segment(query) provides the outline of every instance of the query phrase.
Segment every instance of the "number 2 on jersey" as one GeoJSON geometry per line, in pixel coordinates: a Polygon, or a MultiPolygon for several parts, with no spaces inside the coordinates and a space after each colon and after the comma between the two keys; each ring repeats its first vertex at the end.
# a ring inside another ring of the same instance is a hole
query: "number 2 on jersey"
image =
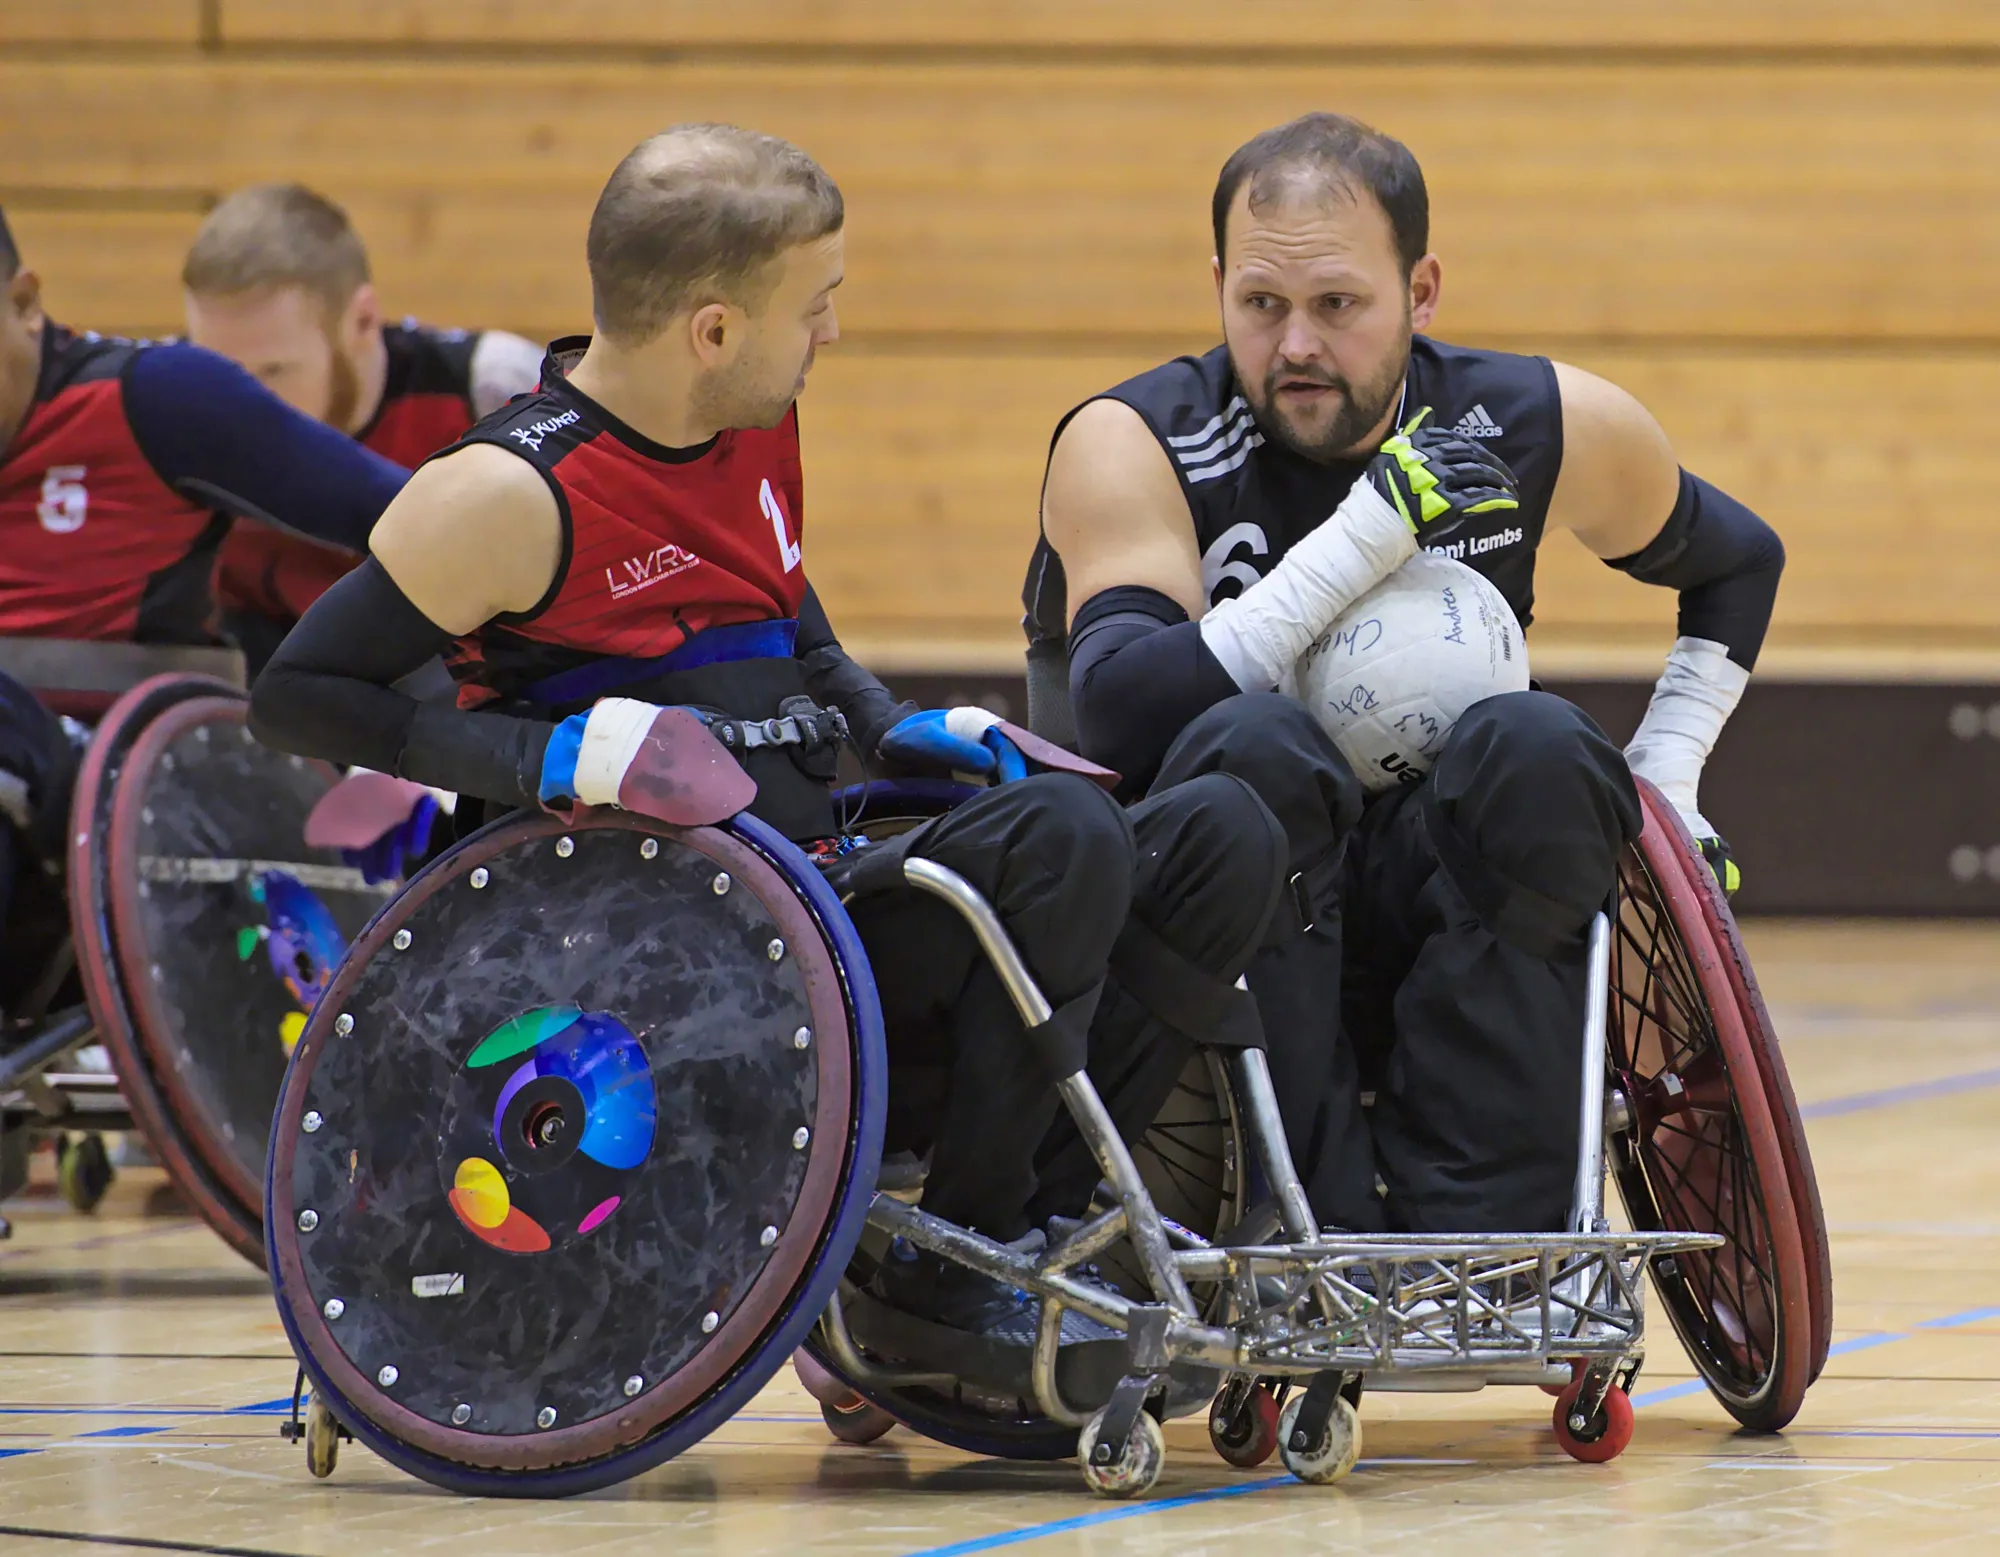
{"type": "Polygon", "coordinates": [[[802,545],[790,541],[784,511],[768,478],[761,483],[759,498],[760,507],[772,524],[785,573],[789,573],[798,567],[802,559],[802,545]]]}

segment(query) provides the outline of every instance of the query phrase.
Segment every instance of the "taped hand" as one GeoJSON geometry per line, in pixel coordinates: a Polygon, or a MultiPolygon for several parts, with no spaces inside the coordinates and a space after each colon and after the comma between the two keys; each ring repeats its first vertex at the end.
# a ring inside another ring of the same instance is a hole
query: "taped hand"
{"type": "Polygon", "coordinates": [[[597,702],[587,714],[573,715],[556,727],[545,750],[538,794],[545,809],[570,804],[617,807],[677,826],[708,825],[739,813],[756,797],[757,785],[692,710],[608,697],[597,702]]]}

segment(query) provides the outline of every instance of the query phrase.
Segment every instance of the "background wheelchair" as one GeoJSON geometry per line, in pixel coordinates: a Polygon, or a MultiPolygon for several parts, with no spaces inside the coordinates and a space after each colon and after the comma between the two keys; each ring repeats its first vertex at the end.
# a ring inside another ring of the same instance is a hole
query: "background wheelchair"
{"type": "MultiPolygon", "coordinates": [[[[1332,1481],[1355,1463],[1362,1387],[1560,1386],[1556,1433],[1578,1458],[1609,1459],[1628,1440],[1648,1266],[1702,1373],[1741,1420],[1765,1428],[1788,1421],[1822,1350],[1827,1289],[1802,1133],[1725,908],[1655,795],[1646,833],[1597,936],[1575,1224],[1565,1233],[1483,1238],[1320,1238],[1293,1171],[1260,1053],[1205,1057],[1137,1155],[1117,1140],[1085,1075],[1061,1083],[1065,1103],[1106,1174],[1102,1202],[1072,1234],[1028,1257],[877,1192],[887,1077],[879,1010],[852,925],[813,862],[754,818],[679,830],[621,813],[509,817],[429,865],[368,927],[305,1027],[277,1109],[267,1183],[269,1261],[279,1308],[313,1397],[286,1428],[324,1476],[348,1431],[407,1471],[460,1492],[546,1497],[607,1486],[678,1454],[740,1410],[803,1342],[832,1421],[871,1431],[856,1402],[967,1450],[1032,1459],[1077,1455],[1094,1490],[1128,1496],[1152,1485],[1165,1457],[1157,1416],[1211,1407],[1216,1445],[1236,1464],[1279,1455],[1304,1480],[1332,1481]],[[1016,1380],[966,1379],[913,1356],[858,1289],[870,1255],[897,1235],[1035,1294],[1039,1340],[1016,1380]],[[1601,1213],[1606,1146],[1636,1231],[1610,1232],[1601,1213]],[[1057,1345],[1066,1308],[1120,1332],[1120,1342],[1057,1345]]],[[[906,876],[962,913],[1030,1023],[1048,1009],[987,906],[949,871],[911,859],[906,876]]],[[[936,787],[867,796],[880,832],[951,800],[936,787]]]]}
{"type": "Polygon", "coordinates": [[[0,1066],[3,1142],[24,1169],[32,1133],[86,1128],[64,1159],[64,1186],[87,1209],[111,1176],[98,1129],[142,1130],[183,1199],[240,1254],[262,1263],[262,1184],[271,1113],[292,1043],[347,945],[395,886],[371,883],[336,852],[303,847],[304,819],[340,776],[332,767],[261,748],[250,736],[234,651],[64,644],[31,657],[37,695],[58,711],[96,720],[75,781],[67,849],[68,934],[35,951],[43,971],[13,1017],[0,1066]],[[104,1044],[112,1071],[83,1071],[73,1058],[91,1043],[104,1044]],[[115,697],[105,686],[163,664],[115,697]],[[225,675],[187,674],[183,664],[211,662],[225,675]]]}

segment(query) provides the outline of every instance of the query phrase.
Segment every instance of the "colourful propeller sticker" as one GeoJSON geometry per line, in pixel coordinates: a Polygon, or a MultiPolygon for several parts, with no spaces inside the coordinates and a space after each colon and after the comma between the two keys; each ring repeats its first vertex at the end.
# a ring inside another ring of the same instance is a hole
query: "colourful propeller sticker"
{"type": "Polygon", "coordinates": [[[240,960],[249,961],[260,944],[266,947],[269,965],[299,1008],[280,1019],[279,1036],[287,1054],[295,1047],[313,1005],[324,992],[348,948],[330,911],[314,892],[284,871],[268,870],[249,879],[249,894],[265,910],[266,924],[238,929],[235,949],[240,960]]]}
{"type": "Polygon", "coordinates": [[[448,1105],[441,1171],[449,1174],[448,1199],[462,1224],[482,1241],[510,1252],[540,1252],[564,1234],[589,1235],[621,1205],[628,1179],[649,1157],[656,1129],[656,1100],[649,1059],[633,1034],[613,1015],[557,1004],[525,1011],[497,1027],[476,1045],[454,1085],[448,1105]]]}

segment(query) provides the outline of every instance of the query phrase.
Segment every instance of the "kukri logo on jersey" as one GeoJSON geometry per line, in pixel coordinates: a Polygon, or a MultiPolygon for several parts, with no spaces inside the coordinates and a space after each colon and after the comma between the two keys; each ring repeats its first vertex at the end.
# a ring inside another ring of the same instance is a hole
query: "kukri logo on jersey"
{"type": "Polygon", "coordinates": [[[539,451],[546,436],[580,421],[580,413],[574,407],[550,418],[539,419],[523,427],[509,429],[509,436],[532,450],[539,451]]]}

